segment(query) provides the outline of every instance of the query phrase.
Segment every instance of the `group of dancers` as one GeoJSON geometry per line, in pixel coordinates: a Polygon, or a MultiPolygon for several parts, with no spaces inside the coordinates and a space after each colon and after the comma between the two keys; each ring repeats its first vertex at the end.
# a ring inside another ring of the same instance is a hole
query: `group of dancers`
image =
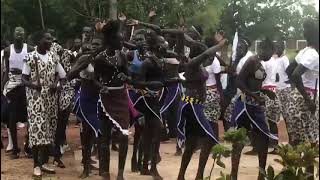
{"type": "MultiPolygon", "coordinates": [[[[220,50],[230,44],[222,31],[217,31],[209,41],[204,44],[201,30],[192,26],[192,28],[164,29],[155,24],[133,20],[118,19],[97,22],[94,27],[85,27],[82,39],[74,39],[75,46],[69,50],[58,44],[54,30],[45,30],[34,33],[33,37],[34,46],[24,43],[25,30],[21,27],[14,28],[14,43],[4,49],[1,61],[2,85],[2,118],[8,126],[12,143],[12,159],[18,158],[20,150],[17,143],[17,121],[28,122],[28,131],[26,139],[25,151],[34,161],[34,177],[40,177],[44,173],[56,173],[49,163],[49,154],[54,155],[54,164],[61,168],[66,167],[61,160],[62,154],[60,149],[66,141],[65,132],[70,113],[74,113],[80,122],[83,171],[80,178],[88,178],[92,169],[92,148],[97,149],[99,162],[99,174],[104,179],[110,179],[110,145],[116,143],[119,147],[118,180],[123,180],[128,148],[128,137],[131,127],[135,128],[133,151],[131,162],[131,170],[157,179],[162,179],[157,167],[161,159],[159,148],[163,133],[167,134],[167,126],[172,136],[177,138],[176,155],[182,155],[180,170],[177,179],[184,180],[187,168],[193,154],[197,149],[201,149],[196,180],[203,179],[205,167],[212,147],[219,143],[218,120],[223,120],[224,129],[245,127],[248,131],[253,150],[258,155],[260,168],[265,170],[269,144],[278,144],[277,127],[281,113],[287,125],[290,143],[294,145],[307,141],[317,145],[319,141],[318,124],[318,105],[319,51],[318,27],[314,21],[305,21],[304,26],[304,35],[308,45],[298,53],[295,59],[290,62],[285,53],[283,41],[274,42],[267,38],[260,43],[256,54],[249,51],[251,44],[250,40],[237,32],[233,42],[231,62],[228,66],[220,55],[220,50]],[[227,74],[227,86],[223,87],[221,74],[227,74]]],[[[231,176],[233,180],[237,179],[241,153],[243,145],[233,144],[231,176]]],[[[309,167],[308,172],[312,173],[315,167],[309,167]]],[[[264,179],[260,171],[258,180],[264,179]]]]}

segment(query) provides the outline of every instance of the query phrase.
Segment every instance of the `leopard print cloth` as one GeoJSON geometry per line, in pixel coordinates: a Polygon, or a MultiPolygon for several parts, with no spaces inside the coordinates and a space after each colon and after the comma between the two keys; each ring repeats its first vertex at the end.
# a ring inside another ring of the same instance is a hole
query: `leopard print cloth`
{"type": "Polygon", "coordinates": [[[284,120],[286,120],[287,119],[289,115],[288,112],[289,100],[289,96],[291,91],[291,87],[288,87],[284,89],[277,89],[276,91],[277,97],[278,97],[280,102],[281,114],[284,120]]]}
{"type": "Polygon", "coordinates": [[[280,115],[281,111],[280,101],[278,97],[276,96],[275,100],[270,99],[268,96],[264,95],[263,95],[265,99],[265,109],[266,121],[268,122],[279,123],[280,119],[280,115]]]}
{"type": "MultiPolygon", "coordinates": [[[[75,93],[72,82],[68,82],[70,81],[66,82],[62,87],[62,89],[59,95],[59,110],[64,110],[69,107],[73,107],[74,105],[74,99],[75,93]]],[[[66,72],[67,74],[71,69],[71,61],[72,55],[68,50],[64,49],[63,50],[60,60],[60,63],[66,72]]]]}
{"type": "Polygon", "coordinates": [[[316,106],[317,106],[315,114],[312,114],[308,109],[308,108],[305,103],[303,96],[299,93],[297,89],[293,89],[290,93],[288,97],[289,102],[287,107],[288,109],[287,128],[289,136],[290,141],[293,142],[302,142],[304,141],[315,142],[319,143],[319,98],[317,98],[316,102],[316,106]]]}
{"type": "Polygon", "coordinates": [[[29,143],[30,147],[37,145],[45,145],[52,144],[54,141],[55,134],[57,123],[57,116],[58,108],[57,93],[52,94],[49,90],[50,90],[49,86],[55,82],[55,71],[58,60],[55,55],[51,52],[49,52],[48,56],[48,62],[46,63],[40,60],[37,55],[36,50],[28,54],[27,62],[26,62],[29,66],[31,71],[30,75],[30,79],[33,83],[37,82],[36,67],[36,61],[38,61],[38,66],[40,83],[42,87],[40,94],[37,90],[26,88],[27,106],[28,118],[29,126],[28,130],[29,134],[29,143]]]}
{"type": "Polygon", "coordinates": [[[225,111],[224,118],[226,121],[231,122],[232,113],[235,106],[235,103],[239,96],[240,95],[235,95],[237,96],[233,97],[230,103],[226,109],[225,111]]]}
{"type": "Polygon", "coordinates": [[[209,120],[214,122],[217,123],[219,119],[221,111],[220,108],[220,96],[219,92],[215,89],[207,89],[206,94],[206,101],[204,104],[205,107],[204,112],[206,116],[208,119],[209,120]]]}

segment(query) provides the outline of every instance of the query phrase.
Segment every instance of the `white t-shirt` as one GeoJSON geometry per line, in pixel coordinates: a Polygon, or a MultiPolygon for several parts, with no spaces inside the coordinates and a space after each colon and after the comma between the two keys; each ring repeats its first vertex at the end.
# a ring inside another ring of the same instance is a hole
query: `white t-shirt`
{"type": "Polygon", "coordinates": [[[262,61],[261,63],[265,69],[265,71],[267,75],[265,79],[262,84],[264,86],[276,86],[276,59],[273,55],[273,57],[271,57],[269,61],[262,61]]]}
{"type": "Polygon", "coordinates": [[[276,64],[274,65],[276,69],[276,73],[279,74],[279,81],[275,83],[278,89],[283,89],[291,86],[291,85],[284,82],[288,81],[288,76],[286,72],[285,72],[290,63],[290,62],[287,56],[285,55],[282,56],[277,58],[276,60],[276,64]]]}
{"type": "Polygon", "coordinates": [[[248,51],[244,57],[240,59],[239,63],[238,64],[236,69],[236,73],[239,74],[243,66],[248,59],[250,57],[254,55],[251,51],[248,51]]]}
{"type": "MultiPolygon", "coordinates": [[[[305,87],[313,89],[315,89],[316,81],[317,78],[319,81],[319,56],[318,52],[314,49],[310,47],[305,47],[307,48],[302,49],[297,55],[295,59],[297,62],[297,63],[302,65],[308,69],[302,76],[302,79],[304,86],[305,87]]],[[[317,86],[318,92],[319,90],[319,82],[317,86]]]]}
{"type": "Polygon", "coordinates": [[[211,86],[216,85],[216,81],[215,74],[217,74],[221,72],[221,68],[219,60],[215,57],[211,65],[210,65],[206,67],[205,68],[209,75],[207,80],[206,82],[206,86],[211,86]]]}
{"type": "MultiPolygon", "coordinates": [[[[61,79],[66,77],[66,73],[61,64],[59,63],[57,63],[57,65],[55,69],[55,70],[58,74],[59,78],[61,78],[61,79]]],[[[31,69],[29,65],[25,62],[24,63],[22,73],[22,74],[29,75],[30,75],[31,71],[31,69]]],[[[48,61],[48,53],[44,54],[46,55],[42,55],[38,53],[37,52],[38,57],[45,63],[49,62],[48,61]]]]}
{"type": "MultiPolygon", "coordinates": [[[[236,74],[239,74],[242,68],[246,62],[250,57],[254,55],[254,53],[252,53],[252,52],[248,50],[248,51],[244,57],[240,59],[240,60],[237,66],[236,70],[236,74]]],[[[241,92],[241,90],[237,88],[237,94],[240,94],[241,92]]]]}

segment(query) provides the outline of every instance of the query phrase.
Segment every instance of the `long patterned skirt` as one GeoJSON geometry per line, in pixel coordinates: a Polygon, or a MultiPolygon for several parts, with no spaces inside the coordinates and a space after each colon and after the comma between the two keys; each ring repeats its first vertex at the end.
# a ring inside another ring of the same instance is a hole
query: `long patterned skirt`
{"type": "Polygon", "coordinates": [[[293,142],[301,142],[305,141],[314,142],[319,142],[319,98],[316,99],[316,106],[317,106],[315,114],[313,114],[309,111],[307,106],[302,95],[301,95],[297,89],[295,89],[290,92],[288,100],[289,100],[289,105],[287,106],[288,110],[287,127],[288,132],[290,141],[293,142]]]}
{"type": "Polygon", "coordinates": [[[29,131],[29,144],[31,147],[35,145],[46,145],[53,144],[55,137],[55,133],[57,125],[58,102],[57,93],[52,94],[47,86],[43,86],[41,92],[41,93],[37,91],[32,89],[26,88],[28,105],[27,108],[28,113],[29,131]]]}

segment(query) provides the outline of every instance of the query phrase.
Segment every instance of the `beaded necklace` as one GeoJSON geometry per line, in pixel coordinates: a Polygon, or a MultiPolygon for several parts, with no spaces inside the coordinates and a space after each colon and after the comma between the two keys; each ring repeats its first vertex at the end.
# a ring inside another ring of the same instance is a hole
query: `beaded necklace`
{"type": "MultiPolygon", "coordinates": [[[[113,74],[108,82],[104,84],[108,85],[115,79],[120,72],[120,70],[118,68],[118,60],[117,51],[116,51],[114,56],[110,56],[107,54],[107,50],[103,51],[102,54],[106,57],[105,60],[114,67],[115,71],[114,70],[113,74]],[[115,63],[112,62],[111,59],[115,59],[115,63]]],[[[100,79],[102,80],[101,77],[100,79]]]]}

